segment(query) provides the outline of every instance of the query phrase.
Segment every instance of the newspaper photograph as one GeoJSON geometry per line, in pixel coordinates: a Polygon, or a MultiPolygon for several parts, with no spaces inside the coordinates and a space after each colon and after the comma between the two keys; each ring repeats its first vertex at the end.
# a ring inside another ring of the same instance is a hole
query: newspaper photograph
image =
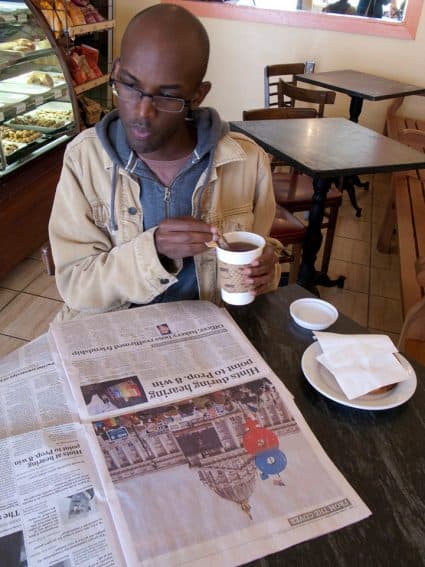
{"type": "Polygon", "coordinates": [[[274,379],[260,378],[226,389],[211,389],[210,393],[150,409],[112,417],[93,422],[91,434],[95,436],[105,464],[116,491],[121,511],[115,521],[126,549],[134,544],[140,566],[167,565],[238,565],[346,525],[369,515],[368,509],[331,463],[313,437],[291,399],[285,399],[285,391],[274,379]]]}

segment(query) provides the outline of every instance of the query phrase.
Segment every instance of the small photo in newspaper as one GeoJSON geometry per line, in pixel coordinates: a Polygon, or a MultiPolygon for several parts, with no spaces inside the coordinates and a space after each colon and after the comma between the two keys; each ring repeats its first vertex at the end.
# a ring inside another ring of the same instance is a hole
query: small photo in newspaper
{"type": "Polygon", "coordinates": [[[96,512],[94,496],[94,488],[87,488],[87,489],[67,496],[63,495],[61,497],[62,499],[59,503],[59,509],[63,525],[66,525],[78,518],[84,518],[96,512]]]}
{"type": "Polygon", "coordinates": [[[28,567],[25,545],[22,531],[17,531],[0,538],[0,564],[9,567],[28,567]]]}
{"type": "Polygon", "coordinates": [[[109,380],[93,384],[81,386],[81,390],[86,404],[89,415],[97,415],[115,410],[142,404],[147,402],[147,397],[144,389],[140,381],[137,376],[130,376],[125,378],[109,380]]]}

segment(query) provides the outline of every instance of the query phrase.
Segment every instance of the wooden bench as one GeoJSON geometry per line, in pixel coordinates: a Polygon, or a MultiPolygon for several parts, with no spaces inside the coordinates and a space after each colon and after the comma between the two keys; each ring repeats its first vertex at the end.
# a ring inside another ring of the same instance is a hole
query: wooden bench
{"type": "MultiPolygon", "coordinates": [[[[397,112],[401,107],[405,97],[400,97],[395,99],[389,107],[387,112],[385,128],[384,132],[387,136],[397,140],[399,140],[400,132],[405,129],[425,131],[425,120],[421,120],[416,118],[412,118],[397,114],[397,112]]],[[[414,95],[419,96],[425,97],[425,95],[414,95]]]]}
{"type": "MultiPolygon", "coordinates": [[[[392,177],[390,197],[378,241],[378,251],[389,253],[394,227],[396,227],[399,245],[402,304],[404,321],[399,342],[399,349],[425,365],[425,170],[412,170],[411,171],[394,173],[392,177]]],[[[425,151],[425,121],[401,116],[395,114],[404,99],[396,99],[389,109],[387,117],[386,128],[387,135],[419,150],[425,151]]]]}

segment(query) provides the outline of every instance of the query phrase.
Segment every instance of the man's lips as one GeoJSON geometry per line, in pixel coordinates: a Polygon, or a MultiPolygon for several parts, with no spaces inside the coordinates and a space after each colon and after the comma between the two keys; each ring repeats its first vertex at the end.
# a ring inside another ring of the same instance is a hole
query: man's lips
{"type": "Polygon", "coordinates": [[[147,138],[152,135],[152,131],[143,126],[136,125],[132,125],[131,128],[134,137],[139,140],[143,140],[147,138]]]}

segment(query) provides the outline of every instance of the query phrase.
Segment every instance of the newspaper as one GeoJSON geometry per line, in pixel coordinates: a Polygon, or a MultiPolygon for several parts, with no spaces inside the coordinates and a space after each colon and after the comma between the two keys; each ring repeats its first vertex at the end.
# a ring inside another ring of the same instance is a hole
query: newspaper
{"type": "Polygon", "coordinates": [[[0,419],[6,428],[1,466],[11,485],[0,496],[1,511],[11,515],[0,526],[0,549],[23,547],[29,565],[156,566],[191,565],[237,566],[365,518],[371,513],[324,453],[296,406],[291,395],[225,311],[204,301],[185,301],[115,312],[51,326],[48,345],[45,337],[0,362],[0,419]],[[10,401],[27,409],[7,414],[10,401]],[[13,400],[19,386],[22,401],[13,400]],[[49,401],[46,392],[54,392],[49,401]]]}

